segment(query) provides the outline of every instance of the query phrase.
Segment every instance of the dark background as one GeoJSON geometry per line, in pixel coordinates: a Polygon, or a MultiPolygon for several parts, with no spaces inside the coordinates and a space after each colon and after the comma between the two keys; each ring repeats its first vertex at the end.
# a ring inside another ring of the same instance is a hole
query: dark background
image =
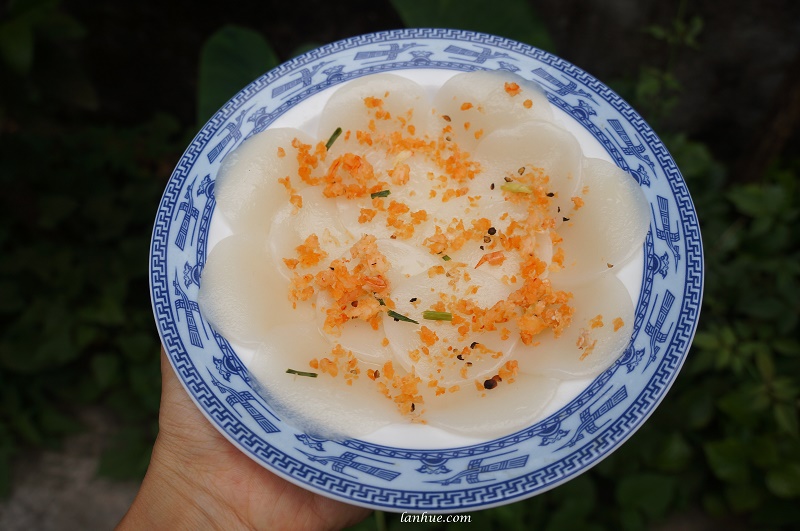
{"type": "MultiPolygon", "coordinates": [[[[670,52],[666,43],[651,36],[645,29],[658,25],[669,28],[681,8],[678,2],[638,2],[631,0],[541,0],[530,2],[551,36],[554,52],[609,84],[637,78],[639,66],[671,67],[682,88],[680,102],[662,126],[682,131],[709,144],[720,158],[732,158],[763,136],[763,127],[776,111],[772,102],[781,102],[783,111],[799,85],[781,86],[787,74],[800,70],[800,5],[787,0],[745,1],[700,0],[683,3],[684,18],[699,17],[703,23],[697,47],[670,52]]],[[[352,0],[344,2],[306,1],[301,3],[240,1],[225,7],[222,21],[213,8],[197,9],[195,1],[177,0],[170,2],[66,2],[64,7],[86,26],[87,36],[80,45],[88,73],[96,88],[103,118],[129,124],[154,111],[166,111],[189,125],[194,117],[195,101],[189,96],[197,92],[197,60],[203,42],[224,23],[250,27],[265,36],[283,62],[310,45],[321,45],[359,34],[404,27],[403,20],[390,2],[352,0]]],[[[468,9],[469,3],[442,2],[449,10],[468,9]]]]}

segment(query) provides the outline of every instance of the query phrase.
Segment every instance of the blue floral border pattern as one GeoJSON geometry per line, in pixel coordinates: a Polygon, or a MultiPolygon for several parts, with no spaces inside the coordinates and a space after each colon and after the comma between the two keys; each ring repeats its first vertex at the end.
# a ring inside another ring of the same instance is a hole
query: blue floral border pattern
{"type": "Polygon", "coordinates": [[[321,47],[275,68],[240,91],[205,125],[182,156],[161,199],[152,236],[150,263],[151,297],[158,330],[173,367],[190,395],[212,423],[240,449],[278,474],[313,491],[351,503],[385,510],[447,512],[485,508],[526,498],[550,489],[593,466],[625,441],[646,420],[664,396],[683,363],[697,325],[703,286],[703,254],[698,222],[686,185],[666,148],[639,115],[610,89],[577,67],[549,53],[504,38],[460,30],[410,29],[363,35],[321,47]],[[645,264],[631,342],[616,364],[595,379],[582,393],[553,415],[517,433],[476,445],[439,450],[388,447],[357,440],[331,441],[300,431],[278,418],[259,394],[233,347],[204,321],[195,300],[207,252],[208,230],[215,206],[214,176],[224,155],[252,134],[262,131],[286,111],[311,96],[340,83],[366,75],[405,69],[508,70],[540,84],[551,102],[586,129],[605,148],[609,156],[640,184],[652,206],[651,228],[643,248],[645,264]]]}

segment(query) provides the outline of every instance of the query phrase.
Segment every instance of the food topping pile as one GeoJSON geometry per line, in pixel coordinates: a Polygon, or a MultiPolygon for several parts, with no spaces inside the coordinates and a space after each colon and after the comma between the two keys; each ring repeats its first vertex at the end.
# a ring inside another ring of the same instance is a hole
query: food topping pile
{"type": "Polygon", "coordinates": [[[634,179],[609,162],[584,157],[577,139],[560,125],[544,93],[536,84],[510,73],[476,72],[454,76],[430,98],[425,88],[396,74],[372,75],[347,83],[331,95],[314,136],[300,129],[272,128],[250,138],[224,159],[215,184],[218,207],[232,234],[212,249],[202,277],[199,301],[205,318],[228,339],[258,349],[249,369],[278,407],[316,431],[357,437],[392,422],[426,423],[471,436],[497,435],[531,424],[565,380],[592,377],[606,369],[628,345],[633,317],[631,297],[614,272],[640,250],[649,224],[649,205],[634,179]]]}

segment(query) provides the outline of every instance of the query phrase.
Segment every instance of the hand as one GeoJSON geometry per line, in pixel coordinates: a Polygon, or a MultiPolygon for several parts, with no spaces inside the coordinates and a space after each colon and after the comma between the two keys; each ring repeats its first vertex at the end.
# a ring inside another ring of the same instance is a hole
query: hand
{"type": "Polygon", "coordinates": [[[180,383],[162,350],[161,356],[162,392],[159,421],[160,428],[147,473],[137,496],[118,529],[290,529],[294,530],[339,529],[362,521],[370,510],[349,505],[309,492],[271,473],[236,448],[209,423],[192,401],[180,383]]]}

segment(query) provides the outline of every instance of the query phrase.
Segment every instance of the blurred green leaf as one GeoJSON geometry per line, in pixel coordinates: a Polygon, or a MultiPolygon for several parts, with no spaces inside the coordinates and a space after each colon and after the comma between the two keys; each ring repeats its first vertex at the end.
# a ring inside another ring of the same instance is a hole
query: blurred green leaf
{"type": "Polygon", "coordinates": [[[159,345],[158,338],[154,330],[153,333],[135,332],[135,333],[120,335],[117,339],[117,343],[124,354],[128,359],[134,362],[143,362],[149,360],[158,359],[159,345]]]}
{"type": "Polygon", "coordinates": [[[643,473],[626,477],[620,480],[616,490],[616,499],[620,506],[636,509],[651,519],[657,519],[663,517],[673,500],[676,491],[677,483],[674,477],[664,475],[643,473]]]}
{"type": "Polygon", "coordinates": [[[687,29],[686,34],[685,41],[687,45],[696,48],[698,47],[697,37],[699,36],[702,31],[704,26],[704,21],[698,14],[690,19],[687,29]]]}
{"type": "Polygon", "coordinates": [[[233,25],[226,25],[213,34],[204,45],[201,52],[199,69],[197,118],[199,124],[204,123],[226,102],[253,80],[278,64],[278,59],[269,43],[258,33],[253,30],[233,25]]]}
{"type": "Polygon", "coordinates": [[[21,293],[21,289],[18,283],[13,283],[9,281],[0,281],[0,313],[18,313],[22,308],[24,304],[24,300],[21,293]]]}
{"type": "Polygon", "coordinates": [[[526,531],[528,528],[524,519],[524,513],[515,506],[513,505],[505,505],[491,510],[496,521],[500,526],[501,528],[516,531],[526,531]]]}
{"type": "Polygon", "coordinates": [[[796,437],[798,436],[798,414],[797,407],[793,404],[779,403],[774,406],[773,411],[778,428],[782,431],[796,437]]]}
{"type": "Polygon", "coordinates": [[[47,229],[53,229],[60,223],[64,222],[70,215],[74,213],[78,206],[77,200],[73,197],[65,195],[44,195],[39,200],[39,223],[42,228],[47,229]]]}
{"type": "Polygon", "coordinates": [[[102,455],[98,467],[98,474],[114,479],[139,479],[143,477],[149,463],[152,442],[142,434],[140,430],[133,427],[121,429],[114,437],[111,444],[102,455]]]}
{"type": "Polygon", "coordinates": [[[762,494],[760,490],[750,484],[732,484],[725,487],[725,497],[729,505],[734,512],[741,513],[752,510],[759,506],[761,502],[762,494]]]}
{"type": "Polygon", "coordinates": [[[551,511],[546,527],[546,531],[554,531],[578,529],[589,529],[590,516],[596,507],[597,494],[595,484],[586,476],[581,476],[567,483],[552,493],[560,502],[555,511],[551,511]]]}
{"type": "MultiPolygon", "coordinates": [[[[54,47],[58,49],[63,41],[78,39],[84,35],[83,28],[77,20],[59,10],[59,0],[23,0],[11,2],[8,8],[7,19],[0,24],[0,58],[14,71],[24,76],[28,76],[41,61],[41,56],[45,56],[43,66],[49,67],[54,66],[62,66],[67,55],[62,54],[57,61],[49,61],[46,52],[54,47]],[[49,46],[40,46],[45,43],[49,46]]],[[[50,76],[49,83],[54,78],[58,79],[62,76],[50,76]]]]}
{"type": "Polygon", "coordinates": [[[705,452],[710,466],[717,477],[725,481],[733,483],[743,483],[747,481],[749,477],[749,473],[746,447],[740,441],[733,439],[726,439],[719,441],[711,442],[704,445],[705,452]]]}
{"type": "Polygon", "coordinates": [[[46,19],[42,20],[41,25],[42,32],[50,39],[59,40],[77,40],[85,37],[86,31],[79,21],[73,17],[60,11],[53,11],[46,19]]]}
{"type": "Polygon", "coordinates": [[[702,499],[702,504],[704,511],[714,518],[724,518],[727,514],[727,508],[725,503],[723,500],[721,495],[715,492],[705,493],[702,499]]]}
{"type": "Polygon", "coordinates": [[[709,389],[702,386],[698,386],[685,391],[682,395],[677,398],[676,408],[682,412],[685,425],[690,428],[695,429],[699,429],[705,427],[713,420],[714,412],[714,397],[709,391],[709,389]]]}
{"type": "Polygon", "coordinates": [[[753,529],[795,529],[800,521],[800,505],[794,500],[777,498],[765,499],[763,506],[754,512],[750,520],[753,529]]]}
{"type": "Polygon", "coordinates": [[[786,356],[800,356],[800,341],[790,338],[775,338],[772,343],[772,344],[776,351],[786,356]]]}
{"type": "Polygon", "coordinates": [[[771,217],[782,208],[783,204],[786,199],[780,187],[776,186],[764,186],[752,184],[733,188],[727,193],[730,199],[740,212],[755,218],[771,217]]]}
{"type": "Polygon", "coordinates": [[[681,86],[677,79],[672,73],[655,68],[646,67],[641,69],[634,88],[635,99],[642,103],[642,107],[646,110],[649,119],[657,123],[665,117],[678,104],[678,96],[681,90],[681,86]]]}
{"type": "Polygon", "coordinates": [[[125,313],[122,306],[122,301],[111,295],[105,295],[93,301],[83,309],[80,315],[81,319],[87,322],[105,325],[120,325],[124,323],[125,319],[125,313]]]}
{"type": "Polygon", "coordinates": [[[772,382],[772,390],[777,400],[789,402],[798,397],[798,387],[794,380],[788,376],[777,378],[772,382]]]}
{"type": "Polygon", "coordinates": [[[645,28],[646,32],[653,37],[659,40],[667,40],[668,34],[667,30],[664,27],[656,25],[652,25],[645,28]]]}
{"type": "Polygon", "coordinates": [[[8,2],[8,15],[12,18],[23,18],[31,22],[38,20],[46,13],[50,12],[54,8],[58,6],[61,0],[12,0],[8,2]]]}
{"type": "Polygon", "coordinates": [[[91,80],[82,66],[76,62],[65,59],[48,65],[48,75],[59,80],[57,84],[45,85],[46,96],[59,103],[66,104],[71,108],[93,111],[99,110],[99,97],[91,80]]]}
{"type": "Polygon", "coordinates": [[[91,364],[92,372],[97,383],[100,389],[105,389],[111,386],[118,379],[120,362],[118,357],[113,354],[96,354],[92,359],[91,364]]]}
{"type": "Polygon", "coordinates": [[[449,28],[471,30],[505,37],[553,52],[555,47],[544,23],[529,2],[522,0],[504,0],[500,6],[481,0],[392,0],[392,4],[407,27],[418,28],[449,28]]]}
{"type": "Polygon", "coordinates": [[[769,381],[773,379],[775,374],[775,366],[771,355],[767,345],[760,343],[755,343],[755,352],[756,350],[755,359],[756,365],[763,379],[769,381]]]}
{"type": "Polygon", "coordinates": [[[776,467],[767,474],[766,481],[767,486],[772,493],[782,498],[800,498],[800,464],[796,463],[791,463],[776,467]]]}
{"type": "Polygon", "coordinates": [[[780,460],[780,455],[776,439],[770,436],[762,435],[753,441],[749,448],[749,453],[755,465],[761,468],[770,468],[776,465],[780,460]]]}
{"type": "Polygon", "coordinates": [[[78,432],[82,428],[82,424],[67,414],[63,413],[54,407],[49,407],[41,407],[39,410],[39,416],[38,420],[42,427],[47,433],[59,436],[78,432]]]}
{"type": "Polygon", "coordinates": [[[674,432],[664,437],[661,448],[655,459],[655,463],[658,469],[667,472],[677,472],[683,470],[689,465],[693,452],[692,448],[686,440],[684,436],[677,432],[674,432]]]}
{"type": "Polygon", "coordinates": [[[745,425],[755,425],[760,419],[759,415],[769,406],[769,400],[766,387],[761,385],[748,384],[739,387],[735,387],[721,397],[718,402],[719,408],[738,423],[745,425]]]}
{"type": "MultiPolygon", "coordinates": [[[[153,363],[143,363],[130,366],[128,372],[128,376],[131,388],[136,395],[140,405],[147,411],[157,412],[159,407],[160,399],[161,384],[160,365],[153,363]]],[[[154,353],[153,360],[158,359],[158,355],[154,353]]]]}
{"type": "Polygon", "coordinates": [[[719,347],[720,343],[719,339],[717,335],[709,332],[698,332],[695,336],[693,343],[695,347],[706,349],[715,349],[719,347]]]}
{"type": "Polygon", "coordinates": [[[34,47],[33,31],[28,21],[21,19],[16,19],[5,22],[0,27],[0,54],[6,64],[18,73],[25,74],[29,72],[33,63],[34,47]]]}
{"type": "Polygon", "coordinates": [[[642,531],[646,529],[645,521],[640,511],[630,508],[623,508],[620,512],[619,516],[622,527],[625,531],[642,531]]]}
{"type": "Polygon", "coordinates": [[[13,432],[28,444],[37,447],[41,447],[45,439],[40,427],[36,424],[27,411],[23,409],[15,409],[14,411],[6,412],[10,414],[10,427],[13,432]]]}

